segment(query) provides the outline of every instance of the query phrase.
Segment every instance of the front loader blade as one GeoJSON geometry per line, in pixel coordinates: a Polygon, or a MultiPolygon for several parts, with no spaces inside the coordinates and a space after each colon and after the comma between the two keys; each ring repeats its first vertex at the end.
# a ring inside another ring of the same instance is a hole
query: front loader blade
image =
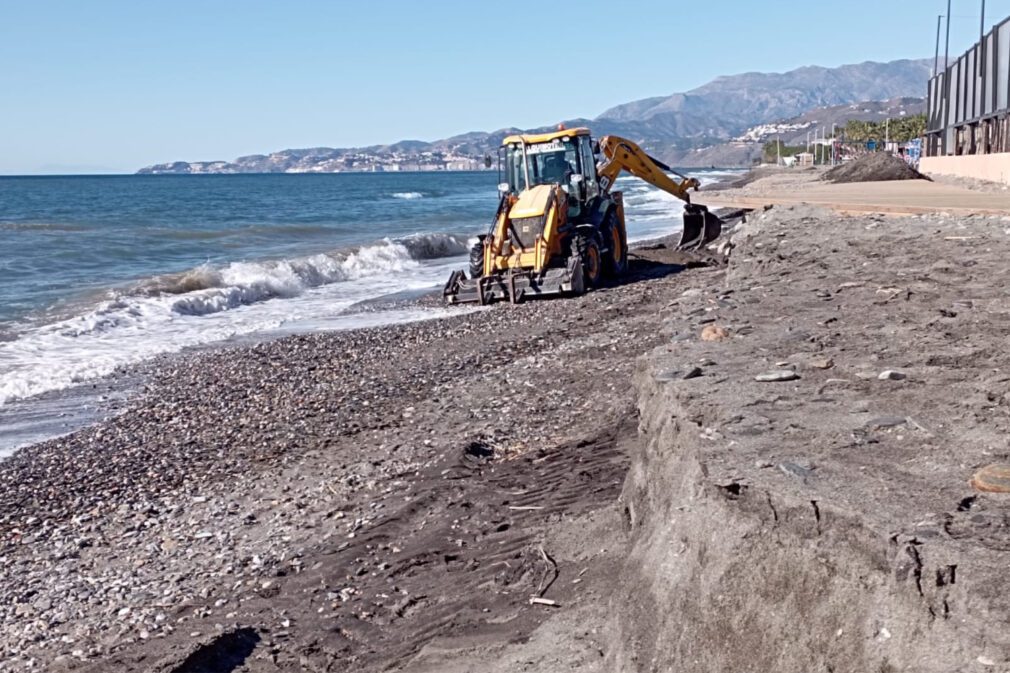
{"type": "Polygon", "coordinates": [[[722,230],[722,220],[713,214],[704,206],[693,204],[687,204],[683,218],[683,228],[680,241],[676,247],[680,250],[694,250],[699,249],[718,238],[722,230]]]}
{"type": "Polygon", "coordinates": [[[445,301],[450,304],[473,303],[485,304],[486,300],[482,292],[483,288],[480,278],[468,279],[464,271],[453,271],[443,290],[443,296],[445,301]]]}
{"type": "Polygon", "coordinates": [[[541,274],[526,270],[510,270],[506,273],[497,272],[487,276],[468,279],[464,271],[453,272],[443,289],[443,296],[447,304],[477,303],[483,305],[499,301],[508,301],[514,304],[520,303],[528,298],[556,295],[579,295],[585,292],[584,279],[581,260],[574,256],[568,259],[566,266],[549,268],[541,274]]]}

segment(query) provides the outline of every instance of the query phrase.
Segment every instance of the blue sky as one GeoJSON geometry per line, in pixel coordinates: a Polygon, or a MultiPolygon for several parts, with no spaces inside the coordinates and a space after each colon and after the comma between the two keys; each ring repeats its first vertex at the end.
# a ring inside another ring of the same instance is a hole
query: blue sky
{"type": "MultiPolygon", "coordinates": [[[[213,160],[292,147],[365,145],[409,138],[434,139],[468,131],[543,124],[578,116],[593,117],[614,104],[690,89],[720,75],[751,71],[781,71],[812,64],[830,66],[863,61],[933,56],[936,15],[945,12],[946,0],[848,0],[844,3],[797,0],[644,0],[551,2],[519,0],[490,1],[184,0],[161,2],[106,0],[0,0],[0,173],[130,172],[146,164],[174,160],[213,160]]],[[[950,54],[961,54],[978,35],[980,0],[954,0],[950,54]]],[[[987,0],[987,26],[1010,15],[1010,0],[987,0]]]]}

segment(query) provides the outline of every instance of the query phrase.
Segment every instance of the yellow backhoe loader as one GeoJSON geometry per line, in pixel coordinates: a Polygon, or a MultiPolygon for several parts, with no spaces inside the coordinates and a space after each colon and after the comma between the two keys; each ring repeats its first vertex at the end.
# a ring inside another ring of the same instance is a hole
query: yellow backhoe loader
{"type": "Polygon", "coordinates": [[[508,136],[499,150],[499,172],[504,171],[499,205],[489,233],[480,237],[470,253],[470,276],[463,271],[453,272],[443,291],[448,303],[476,302],[483,304],[506,298],[515,304],[527,296],[558,294],[580,294],[600,284],[605,277],[618,278],[627,271],[627,237],[622,193],[611,189],[623,170],[685,201],[684,227],[678,248],[697,249],[720,236],[722,222],[703,206],[690,203],[689,190],[700,187],[698,180],[677,174],[673,179],[669,167],[648,155],[635,142],[609,135],[594,143],[588,128],[561,129],[552,133],[508,136]]]}

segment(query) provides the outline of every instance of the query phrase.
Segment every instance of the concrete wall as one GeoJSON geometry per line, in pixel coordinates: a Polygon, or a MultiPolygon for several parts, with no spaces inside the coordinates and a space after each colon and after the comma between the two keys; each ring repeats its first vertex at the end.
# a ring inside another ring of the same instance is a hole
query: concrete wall
{"type": "Polygon", "coordinates": [[[971,178],[1001,183],[1010,185],[1010,153],[999,153],[1000,154],[926,157],[921,157],[919,169],[921,172],[971,178]]]}

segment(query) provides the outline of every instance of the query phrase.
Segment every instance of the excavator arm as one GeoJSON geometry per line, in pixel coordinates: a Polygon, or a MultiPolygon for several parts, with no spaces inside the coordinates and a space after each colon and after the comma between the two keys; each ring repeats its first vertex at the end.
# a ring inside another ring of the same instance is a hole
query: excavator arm
{"type": "Polygon", "coordinates": [[[703,206],[691,203],[689,190],[698,190],[700,183],[697,179],[680,175],[662,162],[650,156],[634,142],[617,136],[605,136],[600,141],[600,152],[603,158],[597,166],[597,172],[600,188],[605,191],[609,191],[623,170],[685,201],[684,225],[678,249],[699,248],[716,239],[721,233],[722,221],[703,206]],[[679,180],[671,177],[668,173],[673,173],[679,180]]]}

